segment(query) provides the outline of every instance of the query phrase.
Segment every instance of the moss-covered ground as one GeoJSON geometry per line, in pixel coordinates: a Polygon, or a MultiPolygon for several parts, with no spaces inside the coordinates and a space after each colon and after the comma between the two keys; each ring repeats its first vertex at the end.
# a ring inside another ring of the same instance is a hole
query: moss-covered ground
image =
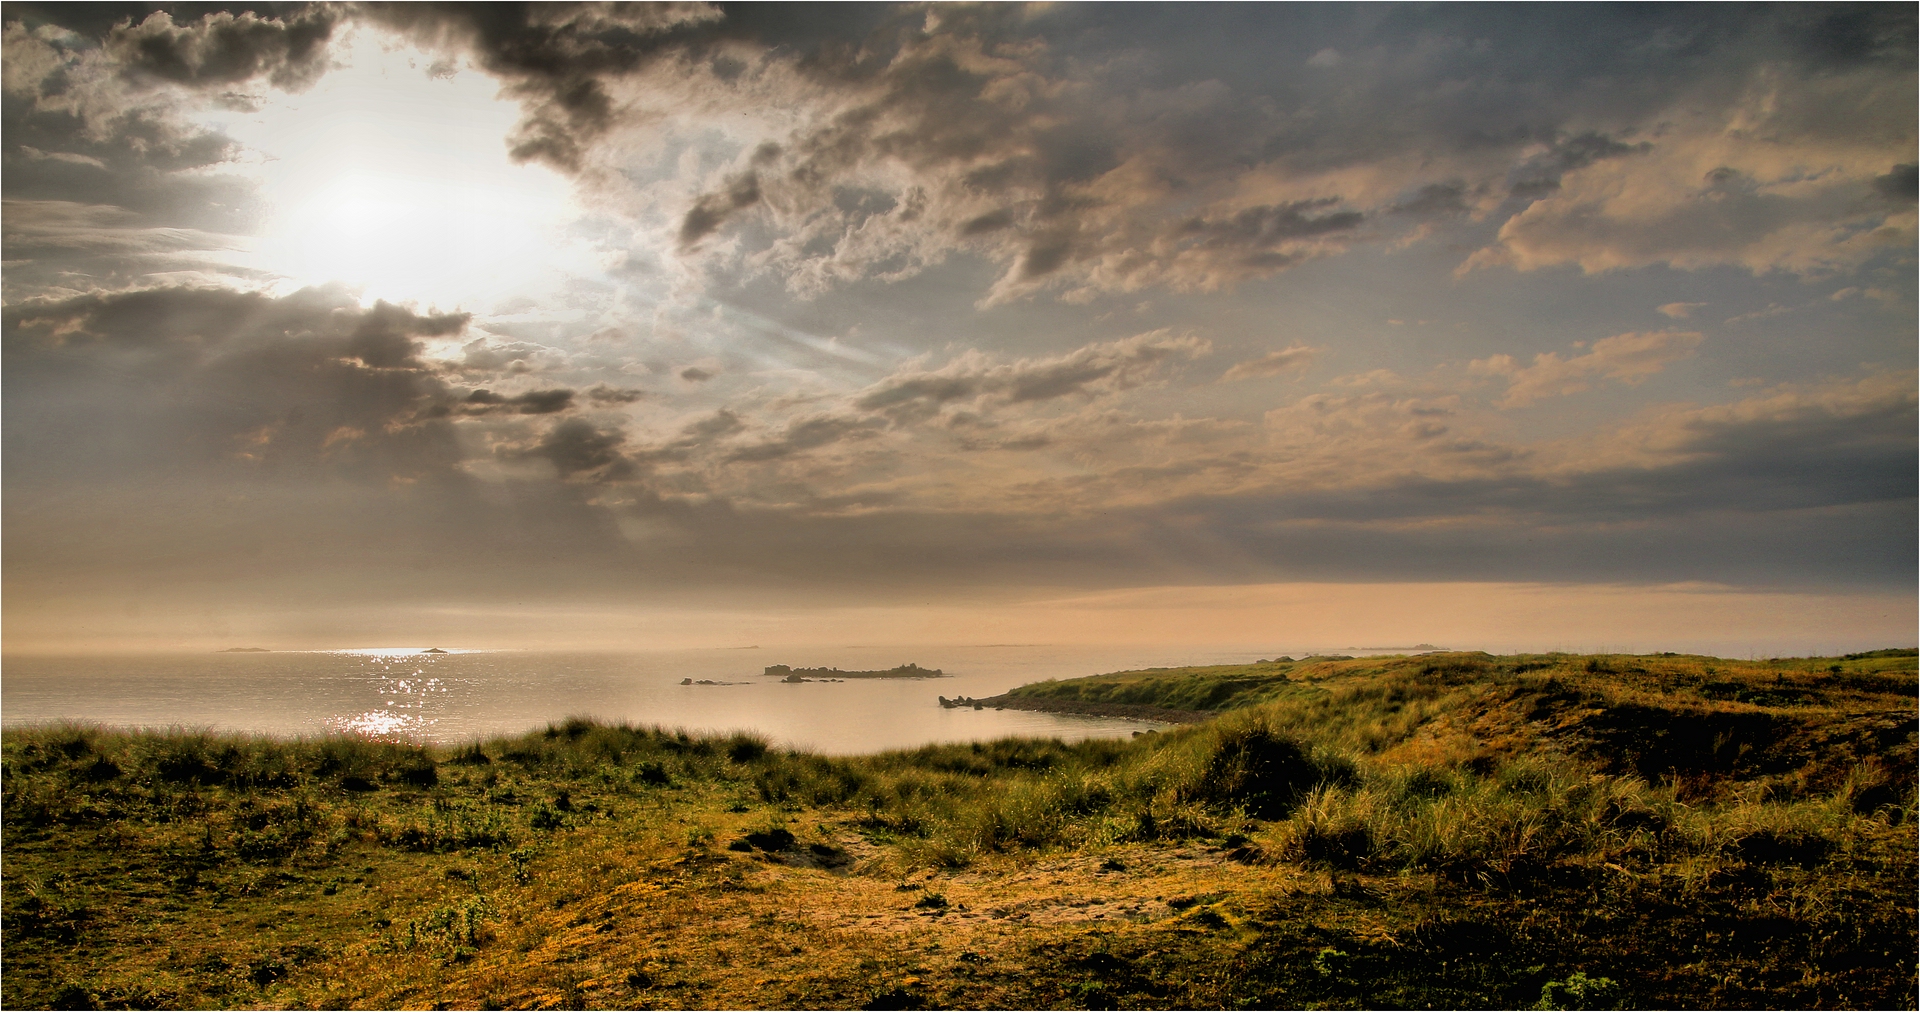
{"type": "Polygon", "coordinates": [[[578,721],[447,751],[344,738],[290,742],[60,726],[10,729],[0,738],[5,834],[0,860],[0,1001],[11,1007],[1913,1007],[1915,1003],[1915,654],[1901,652],[1752,662],[1700,657],[1444,654],[1134,672],[1029,687],[1055,696],[1221,711],[1214,721],[1122,742],[999,741],[848,758],[785,752],[749,736],[712,738],[578,721]]]}

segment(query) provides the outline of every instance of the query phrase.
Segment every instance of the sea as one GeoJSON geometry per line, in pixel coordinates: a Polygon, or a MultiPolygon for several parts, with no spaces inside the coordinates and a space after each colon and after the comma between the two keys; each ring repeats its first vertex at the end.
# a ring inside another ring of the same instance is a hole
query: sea
{"type": "Polygon", "coordinates": [[[0,725],[69,721],[115,728],[178,728],[285,738],[348,735],[446,745],[530,731],[573,717],[702,732],[753,731],[781,746],[834,754],[856,754],[1013,736],[1057,737],[1068,740],[1127,737],[1157,726],[1143,721],[1004,710],[940,707],[938,696],[988,697],[1029,682],[1151,667],[1246,662],[1280,654],[1179,648],[1008,645],[1000,646],[811,648],[779,651],[759,648],[613,653],[542,652],[415,646],[245,653],[83,656],[7,656],[0,672],[0,725]],[[880,671],[908,663],[943,671],[945,678],[788,682],[762,673],[770,664],[880,671]]]}

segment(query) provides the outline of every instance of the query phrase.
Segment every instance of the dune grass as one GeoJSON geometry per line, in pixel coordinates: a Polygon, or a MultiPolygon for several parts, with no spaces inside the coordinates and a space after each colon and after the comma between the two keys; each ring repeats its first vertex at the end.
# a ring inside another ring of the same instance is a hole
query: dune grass
{"type": "Polygon", "coordinates": [[[1736,661],[1702,657],[1442,654],[1121,673],[1027,687],[1061,697],[1222,711],[1214,721],[1123,741],[1004,740],[843,758],[781,750],[750,734],[714,737],[574,720],[525,735],[442,750],[348,738],[287,741],[60,726],[8,729],[0,739],[4,818],[1,999],[12,1006],[660,1007],[1796,1006],[1913,1007],[1915,979],[1915,652],[1884,651],[1844,658],[1736,661]]]}

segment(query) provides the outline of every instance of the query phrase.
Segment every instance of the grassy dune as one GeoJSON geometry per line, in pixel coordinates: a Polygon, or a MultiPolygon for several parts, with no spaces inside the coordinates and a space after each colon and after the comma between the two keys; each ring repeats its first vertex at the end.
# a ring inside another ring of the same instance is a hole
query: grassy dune
{"type": "Polygon", "coordinates": [[[713,738],[579,721],[446,751],[345,739],[286,742],[59,726],[5,732],[1,1001],[10,1006],[653,1007],[1914,1007],[1915,997],[1915,651],[1746,663],[1705,657],[1446,654],[1130,672],[1023,687],[1049,697],[1220,711],[1216,720],[1123,742],[1012,740],[844,758],[780,751],[751,736],[713,738]]]}

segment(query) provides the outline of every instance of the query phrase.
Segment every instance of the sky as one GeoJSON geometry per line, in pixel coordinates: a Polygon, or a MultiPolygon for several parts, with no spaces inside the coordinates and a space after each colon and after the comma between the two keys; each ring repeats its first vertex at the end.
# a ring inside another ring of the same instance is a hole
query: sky
{"type": "Polygon", "coordinates": [[[4,647],[14,652],[355,646],[375,641],[605,650],[791,644],[1051,642],[1298,648],[1427,643],[1497,650],[1688,650],[1767,656],[1914,644],[1916,633],[1916,15],[1913,5],[543,4],[6,4],[0,97],[4,647]]]}

